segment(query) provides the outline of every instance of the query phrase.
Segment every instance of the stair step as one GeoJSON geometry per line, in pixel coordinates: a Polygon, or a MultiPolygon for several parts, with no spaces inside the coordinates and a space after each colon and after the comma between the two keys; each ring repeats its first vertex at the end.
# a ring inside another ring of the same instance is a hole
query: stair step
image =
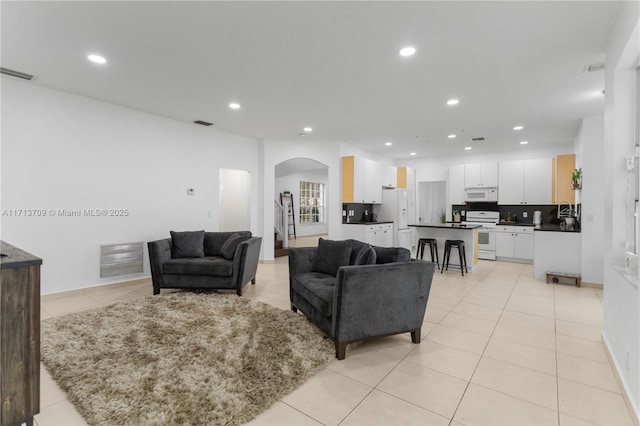
{"type": "Polygon", "coordinates": [[[289,252],[289,249],[278,248],[280,249],[276,249],[274,253],[274,257],[279,257],[288,256],[289,252]]]}

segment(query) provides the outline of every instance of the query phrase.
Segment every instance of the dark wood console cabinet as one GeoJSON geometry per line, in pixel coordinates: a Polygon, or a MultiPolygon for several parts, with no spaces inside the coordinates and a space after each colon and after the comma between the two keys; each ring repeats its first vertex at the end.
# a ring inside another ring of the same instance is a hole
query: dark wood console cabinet
{"type": "Polygon", "coordinates": [[[7,243],[0,242],[0,370],[0,426],[24,423],[33,424],[33,416],[39,413],[40,395],[40,267],[42,260],[7,243]]]}

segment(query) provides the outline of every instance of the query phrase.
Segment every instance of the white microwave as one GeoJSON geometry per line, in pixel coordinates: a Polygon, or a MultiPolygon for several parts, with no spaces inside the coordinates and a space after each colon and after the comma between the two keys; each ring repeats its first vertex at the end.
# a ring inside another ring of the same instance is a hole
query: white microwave
{"type": "Polygon", "coordinates": [[[465,202],[498,202],[498,193],[497,188],[479,187],[481,188],[465,188],[465,202]]]}

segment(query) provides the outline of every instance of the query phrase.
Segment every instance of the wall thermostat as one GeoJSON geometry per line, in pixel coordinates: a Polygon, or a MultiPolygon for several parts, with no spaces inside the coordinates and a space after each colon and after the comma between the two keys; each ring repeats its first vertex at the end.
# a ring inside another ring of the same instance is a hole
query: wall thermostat
{"type": "Polygon", "coordinates": [[[194,195],[195,193],[195,192],[194,188],[187,188],[187,195],[194,195]]]}

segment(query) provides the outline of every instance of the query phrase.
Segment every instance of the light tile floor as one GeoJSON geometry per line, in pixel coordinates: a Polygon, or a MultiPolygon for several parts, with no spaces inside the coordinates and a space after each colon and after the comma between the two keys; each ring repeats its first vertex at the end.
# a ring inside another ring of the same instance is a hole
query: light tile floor
{"type": "MultiPolygon", "coordinates": [[[[413,345],[408,334],[375,339],[349,346],[345,360],[332,362],[328,367],[251,422],[256,425],[473,425],[524,425],[633,424],[613,371],[600,340],[603,296],[601,289],[548,284],[534,279],[532,266],[512,263],[481,261],[478,270],[463,277],[456,271],[435,274],[422,333],[422,344],[413,345]]],[[[151,285],[149,281],[126,285],[104,287],[42,297],[42,319],[134,298],[151,296],[151,285]]],[[[288,310],[288,257],[281,257],[274,262],[259,265],[256,286],[246,286],[245,296],[288,310]]],[[[41,377],[41,413],[35,417],[38,425],[75,425],[86,423],[43,367],[41,377]]],[[[317,237],[292,240],[290,246],[316,245],[317,237]]]]}

